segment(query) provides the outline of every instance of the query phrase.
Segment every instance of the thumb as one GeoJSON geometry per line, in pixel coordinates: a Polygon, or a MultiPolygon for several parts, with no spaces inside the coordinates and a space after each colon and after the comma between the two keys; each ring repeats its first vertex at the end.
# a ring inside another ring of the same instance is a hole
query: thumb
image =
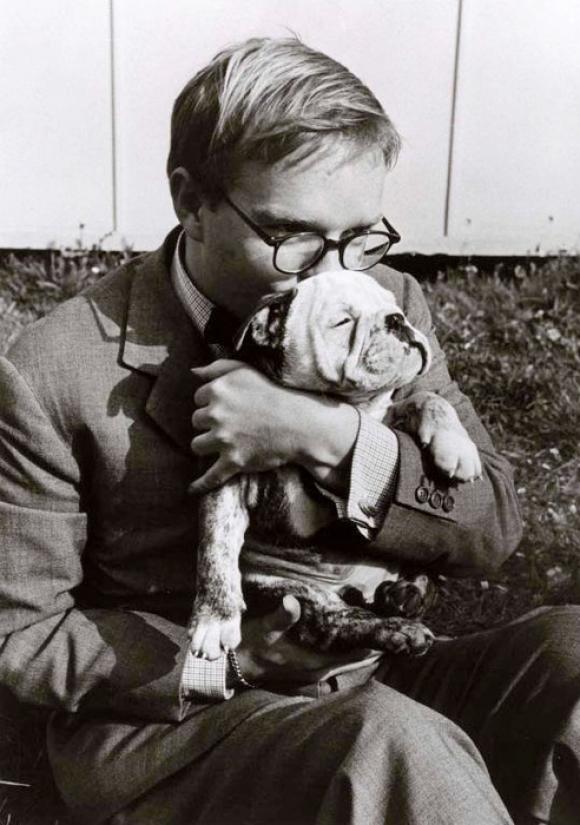
{"type": "Polygon", "coordinates": [[[288,594],[284,596],[280,604],[274,612],[266,616],[263,621],[263,627],[264,633],[268,636],[271,643],[286,633],[291,627],[297,623],[301,615],[301,607],[299,601],[293,596],[288,594]]]}
{"type": "Polygon", "coordinates": [[[226,461],[220,458],[207,470],[205,474],[191,483],[188,488],[188,494],[202,495],[224,484],[239,471],[234,468],[226,461]]]}

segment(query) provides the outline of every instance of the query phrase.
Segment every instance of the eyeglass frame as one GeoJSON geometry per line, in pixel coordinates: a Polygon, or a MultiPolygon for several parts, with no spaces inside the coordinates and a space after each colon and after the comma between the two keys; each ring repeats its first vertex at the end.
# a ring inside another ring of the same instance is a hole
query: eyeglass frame
{"type": "MultiPolygon", "coordinates": [[[[276,270],[284,274],[301,274],[319,263],[330,250],[338,250],[341,267],[348,271],[349,268],[344,265],[343,258],[344,249],[355,238],[373,234],[379,234],[388,238],[389,244],[383,255],[387,254],[393,245],[401,241],[401,236],[385,217],[381,218],[382,223],[387,231],[369,229],[355,232],[349,237],[340,239],[336,241],[327,237],[317,231],[295,232],[290,232],[278,238],[273,237],[266,232],[233,202],[224,192],[222,198],[244,222],[251,229],[269,246],[274,248],[273,257],[273,264],[276,270]],[[315,235],[322,239],[324,243],[319,255],[307,267],[291,272],[280,268],[276,263],[279,248],[287,239],[294,237],[298,237],[302,235],[315,235]]],[[[350,271],[364,271],[379,263],[380,259],[364,269],[350,271]]]]}

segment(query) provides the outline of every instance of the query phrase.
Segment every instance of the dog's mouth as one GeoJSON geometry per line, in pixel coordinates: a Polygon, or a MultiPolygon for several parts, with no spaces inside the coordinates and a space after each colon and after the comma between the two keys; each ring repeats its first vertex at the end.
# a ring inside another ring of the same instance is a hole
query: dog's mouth
{"type": "Polygon", "coordinates": [[[421,356],[422,365],[418,375],[424,375],[429,369],[431,361],[431,355],[430,351],[424,343],[416,339],[409,342],[409,346],[413,349],[417,349],[421,356]]]}
{"type": "Polygon", "coordinates": [[[425,374],[429,369],[431,362],[431,352],[426,340],[410,326],[406,325],[402,328],[396,330],[395,334],[391,329],[387,334],[383,329],[371,330],[370,335],[360,342],[354,359],[359,366],[378,377],[383,376],[386,370],[397,372],[401,371],[401,375],[406,375],[411,369],[416,377],[425,374]]]}

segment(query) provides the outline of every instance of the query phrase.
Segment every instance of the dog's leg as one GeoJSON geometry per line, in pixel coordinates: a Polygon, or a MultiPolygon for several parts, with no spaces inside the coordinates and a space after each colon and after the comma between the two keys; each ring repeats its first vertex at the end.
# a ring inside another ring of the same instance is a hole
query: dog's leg
{"type": "Polygon", "coordinates": [[[248,487],[251,483],[248,477],[236,477],[221,487],[203,496],[200,501],[199,512],[200,533],[197,554],[197,587],[189,633],[192,651],[205,658],[216,659],[227,649],[234,649],[239,645],[241,638],[240,629],[242,612],[245,606],[241,588],[241,577],[238,561],[249,519],[247,500],[248,487]]]}
{"type": "Polygon", "coordinates": [[[244,584],[249,604],[259,604],[261,609],[272,610],[287,593],[296,596],[301,605],[301,617],[291,631],[293,637],[303,645],[325,652],[342,652],[366,650],[379,650],[416,655],[422,655],[430,648],[434,640],[433,632],[419,622],[399,617],[379,617],[368,609],[349,606],[335,593],[306,582],[287,579],[267,574],[250,574],[245,579],[244,584]]]}
{"type": "Polygon", "coordinates": [[[379,617],[366,608],[356,608],[344,606],[321,609],[318,605],[306,600],[301,600],[302,616],[295,629],[296,635],[301,643],[329,652],[343,652],[364,649],[415,655],[421,655],[428,651],[434,640],[434,634],[420,622],[400,617],[379,617]]]}
{"type": "Polygon", "coordinates": [[[472,481],[481,476],[482,466],[477,448],[462,424],[454,408],[447,400],[432,392],[424,391],[417,393],[402,401],[394,403],[389,411],[390,422],[417,436],[423,447],[429,450],[436,466],[450,477],[462,481],[472,481]]]}

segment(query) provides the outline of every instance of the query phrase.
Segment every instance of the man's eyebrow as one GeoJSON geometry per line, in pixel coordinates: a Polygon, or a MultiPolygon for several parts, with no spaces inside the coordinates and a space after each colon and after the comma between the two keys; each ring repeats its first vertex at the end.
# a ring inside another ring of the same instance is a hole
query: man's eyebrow
{"type": "Polygon", "coordinates": [[[277,213],[258,207],[253,213],[253,219],[259,224],[263,226],[281,226],[305,229],[313,231],[318,231],[318,227],[314,224],[298,218],[294,216],[287,215],[283,213],[277,213]]]}
{"type": "MultiPolygon", "coordinates": [[[[282,213],[275,213],[263,208],[257,207],[252,218],[260,225],[266,227],[281,226],[292,230],[303,231],[310,231],[317,232],[324,235],[322,227],[315,222],[309,222],[298,218],[294,216],[286,215],[282,213]]],[[[363,231],[370,228],[380,222],[382,217],[382,212],[374,220],[348,228],[343,234],[352,232],[363,231]]]]}

